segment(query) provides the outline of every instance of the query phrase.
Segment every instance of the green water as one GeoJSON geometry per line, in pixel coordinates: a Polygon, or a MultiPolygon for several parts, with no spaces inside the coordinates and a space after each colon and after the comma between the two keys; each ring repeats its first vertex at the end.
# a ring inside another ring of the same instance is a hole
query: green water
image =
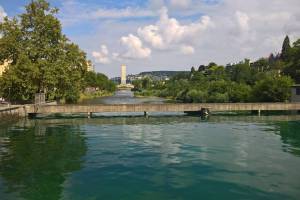
{"type": "Polygon", "coordinates": [[[225,117],[213,116],[209,120],[203,121],[196,117],[182,117],[151,117],[147,119],[142,117],[120,118],[66,119],[40,119],[23,121],[10,125],[1,125],[0,130],[0,200],[14,199],[39,200],[58,199],[83,200],[108,199],[149,199],[153,200],[166,199],[190,200],[195,199],[226,199],[230,200],[243,199],[265,199],[279,200],[300,199],[300,117],[279,116],[269,117],[225,117]]]}

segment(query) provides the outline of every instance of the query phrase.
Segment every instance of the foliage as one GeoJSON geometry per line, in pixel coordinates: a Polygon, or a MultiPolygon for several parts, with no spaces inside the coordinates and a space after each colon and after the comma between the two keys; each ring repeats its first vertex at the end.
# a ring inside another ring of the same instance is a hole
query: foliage
{"type": "Polygon", "coordinates": [[[288,36],[286,36],[283,43],[282,48],[281,57],[283,61],[288,61],[290,54],[291,49],[290,40],[288,36]]]}
{"type": "Polygon", "coordinates": [[[271,77],[273,76],[267,76],[266,78],[261,80],[257,81],[254,87],[253,88],[253,96],[252,98],[258,101],[263,102],[282,102],[287,101],[290,99],[291,93],[291,87],[293,83],[293,81],[290,77],[286,76],[277,76],[271,77]]]}
{"type": "Polygon", "coordinates": [[[296,41],[291,48],[288,37],[286,37],[283,44],[282,53],[277,55],[271,54],[266,58],[261,58],[254,62],[250,63],[250,60],[246,59],[236,64],[229,64],[225,67],[212,62],[207,65],[200,65],[197,70],[192,66],[190,74],[183,73],[179,73],[174,76],[168,81],[162,81],[146,80],[152,84],[143,85],[141,81],[136,81],[135,86],[140,91],[139,95],[157,95],[163,97],[170,97],[181,102],[195,103],[208,102],[214,102],[218,103],[227,102],[280,102],[289,101],[291,94],[291,87],[294,82],[300,83],[300,40],[296,41]]]}
{"type": "Polygon", "coordinates": [[[96,73],[92,71],[88,72],[87,72],[84,78],[87,87],[93,87],[98,89],[99,90],[103,91],[114,92],[116,89],[116,85],[110,80],[109,80],[107,76],[101,73],[96,73]]]}
{"type": "Polygon", "coordinates": [[[86,54],[80,50],[78,46],[72,43],[62,33],[60,21],[55,16],[59,10],[50,7],[49,3],[44,0],[34,0],[25,7],[26,12],[12,19],[6,18],[0,25],[0,34],[3,36],[0,39],[0,64],[7,60],[11,62],[8,69],[3,75],[0,84],[1,92],[4,97],[13,101],[25,101],[32,100],[35,93],[40,92],[46,93],[48,99],[59,99],[66,98],[67,101],[74,102],[78,99],[84,84],[84,75],[87,69],[87,65],[86,54]]]}
{"type": "Polygon", "coordinates": [[[287,62],[286,66],[287,67],[283,70],[286,75],[288,75],[294,79],[296,83],[300,84],[300,39],[299,39],[294,43],[293,48],[290,49],[290,56],[287,62]]]}

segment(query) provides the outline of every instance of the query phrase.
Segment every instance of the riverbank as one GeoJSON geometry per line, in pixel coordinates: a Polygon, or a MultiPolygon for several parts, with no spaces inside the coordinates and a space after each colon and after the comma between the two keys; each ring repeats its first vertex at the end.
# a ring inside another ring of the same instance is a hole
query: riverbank
{"type": "Polygon", "coordinates": [[[91,93],[87,94],[89,93],[82,93],[80,94],[80,98],[78,102],[83,102],[81,101],[88,100],[97,98],[106,97],[113,96],[114,94],[114,92],[100,91],[96,91],[98,92],[91,93]]]}

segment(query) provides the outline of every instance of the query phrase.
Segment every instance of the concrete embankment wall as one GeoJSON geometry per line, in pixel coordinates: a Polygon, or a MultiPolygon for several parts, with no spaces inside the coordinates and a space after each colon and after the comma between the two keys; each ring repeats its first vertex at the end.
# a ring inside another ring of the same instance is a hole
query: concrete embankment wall
{"type": "Polygon", "coordinates": [[[27,116],[31,109],[30,110],[30,106],[9,106],[5,107],[0,107],[0,119],[2,120],[6,119],[9,120],[9,118],[22,118],[27,116]]]}

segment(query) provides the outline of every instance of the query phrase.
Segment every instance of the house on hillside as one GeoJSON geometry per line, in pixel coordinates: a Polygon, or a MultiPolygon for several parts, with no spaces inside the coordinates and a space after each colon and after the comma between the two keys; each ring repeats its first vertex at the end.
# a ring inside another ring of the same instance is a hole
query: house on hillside
{"type": "Polygon", "coordinates": [[[8,66],[11,62],[10,62],[6,60],[1,64],[0,62],[0,76],[2,76],[2,75],[7,68],[8,66]]]}

